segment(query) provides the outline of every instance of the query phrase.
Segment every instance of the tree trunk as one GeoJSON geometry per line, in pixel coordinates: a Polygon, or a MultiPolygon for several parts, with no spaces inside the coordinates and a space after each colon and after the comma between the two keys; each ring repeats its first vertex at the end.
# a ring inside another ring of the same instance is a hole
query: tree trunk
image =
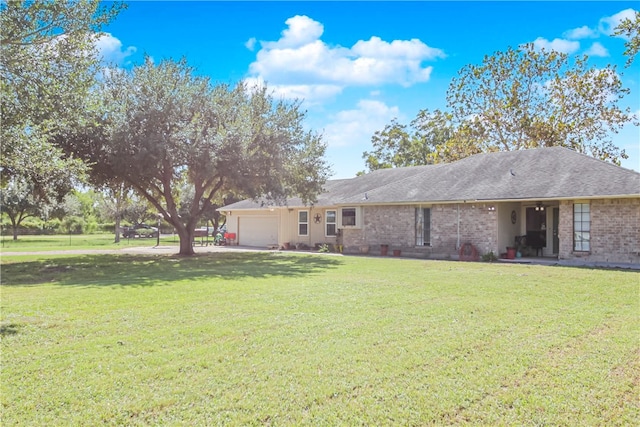
{"type": "Polygon", "coordinates": [[[195,254],[192,242],[193,242],[193,231],[189,228],[184,228],[182,227],[177,229],[180,241],[180,250],[179,255],[189,256],[195,254]]]}
{"type": "Polygon", "coordinates": [[[14,217],[10,217],[10,220],[12,225],[13,239],[14,241],[18,240],[18,225],[15,220],[14,217]]]}
{"type": "Polygon", "coordinates": [[[118,215],[115,220],[115,238],[114,243],[119,243],[120,241],[120,219],[118,215]]]}

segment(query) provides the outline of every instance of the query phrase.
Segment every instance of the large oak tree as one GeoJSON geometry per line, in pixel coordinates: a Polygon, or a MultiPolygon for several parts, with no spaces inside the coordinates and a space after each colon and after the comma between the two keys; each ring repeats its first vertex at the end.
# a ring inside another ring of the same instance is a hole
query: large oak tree
{"type": "Polygon", "coordinates": [[[303,130],[304,113],[298,104],[275,100],[264,87],[249,88],[242,84],[232,87],[222,84],[212,85],[209,79],[199,76],[184,61],[163,61],[156,65],[148,58],[145,63],[128,71],[115,71],[105,77],[102,87],[95,94],[101,105],[93,123],[88,123],[83,130],[60,138],[58,142],[69,153],[74,153],[92,164],[90,174],[94,183],[100,184],[116,177],[132,187],[149,201],[176,230],[180,238],[180,255],[193,255],[193,231],[203,213],[209,210],[216,197],[229,192],[255,198],[265,195],[273,203],[282,202],[287,196],[298,195],[310,203],[320,191],[329,171],[324,160],[325,145],[319,135],[303,130]],[[190,185],[191,202],[184,203],[184,184],[190,185]],[[189,212],[180,212],[183,204],[189,205],[189,212]]]}

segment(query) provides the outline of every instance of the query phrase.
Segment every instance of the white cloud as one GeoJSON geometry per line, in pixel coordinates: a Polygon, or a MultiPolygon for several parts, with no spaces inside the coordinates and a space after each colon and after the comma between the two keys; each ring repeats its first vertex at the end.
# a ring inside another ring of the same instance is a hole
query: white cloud
{"type": "Polygon", "coordinates": [[[538,50],[555,51],[564,53],[569,54],[576,52],[580,47],[580,43],[576,41],[573,41],[562,39],[557,38],[552,41],[539,37],[533,43],[535,49],[538,50]]]}
{"type": "Polygon", "coordinates": [[[266,85],[276,98],[296,99],[304,101],[305,108],[339,95],[342,91],[343,87],[338,85],[324,84],[293,85],[281,84],[273,84],[266,82],[260,77],[252,77],[243,79],[248,88],[264,86],[266,85]]]}
{"type": "Polygon", "coordinates": [[[415,83],[428,81],[432,70],[432,66],[424,66],[423,62],[446,57],[442,50],[430,47],[418,39],[385,41],[375,36],[367,40],[360,40],[350,48],[339,46],[331,46],[321,40],[324,29],[322,24],[306,16],[294,16],[286,21],[288,28],[283,31],[278,41],[260,41],[261,47],[249,69],[250,77],[262,79],[285,90],[284,86],[292,86],[291,93],[301,93],[305,91],[317,95],[335,94],[347,86],[378,85],[392,83],[407,87],[415,83]]]}
{"type": "Polygon", "coordinates": [[[100,56],[102,56],[103,60],[109,62],[114,62],[121,65],[125,58],[135,53],[137,50],[134,46],[130,46],[123,50],[122,42],[117,38],[108,33],[102,33],[96,42],[96,47],[98,50],[100,56]]]}
{"type": "Polygon", "coordinates": [[[325,139],[330,147],[342,147],[358,145],[363,147],[363,152],[371,142],[371,137],[375,132],[384,128],[394,117],[398,117],[400,109],[396,106],[390,107],[384,103],[376,100],[360,100],[357,105],[356,109],[342,111],[331,117],[332,122],[325,127],[324,134],[325,139]]]}
{"type": "Polygon", "coordinates": [[[600,19],[599,26],[599,31],[606,35],[612,35],[615,29],[620,23],[622,20],[627,19],[633,20],[635,16],[635,10],[630,8],[629,9],[623,10],[609,17],[605,17],[600,19]]]}
{"type": "Polygon", "coordinates": [[[578,39],[591,38],[598,38],[598,33],[594,30],[585,25],[581,27],[577,28],[567,31],[563,33],[563,37],[574,40],[578,39]]]}
{"type": "Polygon", "coordinates": [[[332,98],[341,93],[343,89],[342,86],[326,84],[325,85],[320,84],[316,85],[273,85],[269,87],[285,98],[294,99],[305,100],[307,105],[312,105],[319,101],[332,98]]]}
{"type": "MultiPolygon", "coordinates": [[[[604,34],[610,36],[623,19],[634,19],[635,15],[635,10],[630,8],[621,11],[611,16],[601,18],[596,28],[592,28],[586,25],[563,32],[563,39],[556,38],[552,42],[542,37],[537,38],[533,43],[536,50],[553,50],[569,54],[576,52],[580,47],[578,40],[590,38],[597,38],[604,34]]],[[[608,57],[609,53],[602,43],[595,42],[584,52],[591,56],[608,57]]]]}
{"type": "Polygon", "coordinates": [[[296,48],[301,47],[307,44],[312,43],[320,38],[324,31],[323,25],[316,21],[306,16],[297,15],[290,18],[285,21],[289,28],[282,31],[282,37],[276,42],[262,42],[263,48],[273,49],[296,48]]]}
{"type": "Polygon", "coordinates": [[[245,43],[245,47],[250,50],[253,51],[257,42],[256,38],[252,37],[245,43]]]}
{"type": "Polygon", "coordinates": [[[608,57],[609,56],[609,52],[608,51],[602,44],[598,42],[594,42],[592,45],[585,53],[590,56],[604,57],[608,57]]]}
{"type": "Polygon", "coordinates": [[[367,57],[394,58],[420,60],[429,59],[434,59],[439,57],[443,57],[443,52],[439,49],[429,47],[418,39],[404,40],[395,40],[390,43],[384,41],[375,36],[366,41],[359,40],[350,50],[358,56],[367,57]]]}

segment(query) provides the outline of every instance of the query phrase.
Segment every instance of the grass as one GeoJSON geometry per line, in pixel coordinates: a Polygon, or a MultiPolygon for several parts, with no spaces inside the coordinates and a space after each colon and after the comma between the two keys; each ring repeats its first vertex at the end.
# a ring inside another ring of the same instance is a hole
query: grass
{"type": "MultiPolygon", "coordinates": [[[[154,246],[158,243],[156,238],[134,238],[130,239],[122,238],[118,244],[114,243],[114,234],[91,234],[87,235],[29,235],[19,236],[18,240],[14,241],[11,236],[2,236],[0,253],[15,252],[73,250],[96,249],[104,250],[113,249],[118,249],[129,246],[154,246]]],[[[161,245],[165,246],[172,245],[179,246],[179,239],[177,235],[166,235],[161,237],[161,245]]]]}
{"type": "Polygon", "coordinates": [[[115,255],[71,256],[2,256],[2,425],[573,425],[637,425],[640,418],[638,387],[640,381],[638,296],[640,275],[636,272],[519,265],[444,262],[281,253],[219,253],[190,257],[115,255]]]}

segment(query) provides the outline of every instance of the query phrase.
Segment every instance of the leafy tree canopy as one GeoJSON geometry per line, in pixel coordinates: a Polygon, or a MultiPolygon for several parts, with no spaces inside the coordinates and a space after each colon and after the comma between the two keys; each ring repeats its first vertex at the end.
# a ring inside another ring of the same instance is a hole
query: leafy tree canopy
{"type": "Polygon", "coordinates": [[[192,254],[193,230],[202,214],[209,209],[219,195],[230,193],[253,197],[264,195],[274,203],[282,202],[288,196],[299,195],[309,202],[318,194],[329,172],[324,160],[325,145],[320,136],[302,129],[304,114],[297,103],[290,104],[273,99],[266,88],[248,88],[242,83],[233,88],[226,85],[212,85],[207,78],[199,77],[184,61],[163,61],[156,65],[148,58],[144,64],[129,71],[119,71],[107,76],[96,95],[101,105],[94,121],[88,123],[81,132],[62,136],[57,142],[69,153],[75,153],[93,165],[90,174],[94,183],[100,184],[116,177],[123,180],[151,203],[177,231],[180,237],[180,254],[192,254]],[[191,202],[184,202],[184,190],[186,183],[189,187],[191,202]],[[187,205],[189,210],[181,213],[181,204],[187,205]]]}
{"type": "Polygon", "coordinates": [[[82,164],[75,159],[64,156],[62,152],[49,144],[49,138],[82,120],[88,91],[94,85],[98,62],[95,45],[100,27],[110,21],[121,8],[118,4],[103,8],[98,0],[67,0],[15,1],[0,1],[0,97],[2,116],[0,135],[3,142],[0,170],[4,183],[11,176],[18,175],[32,183],[36,191],[45,192],[44,188],[55,188],[61,197],[72,185],[70,178],[83,170],[82,164]]]}
{"type": "Polygon", "coordinates": [[[24,180],[12,176],[0,190],[0,204],[3,213],[7,215],[10,221],[13,232],[13,240],[17,240],[18,236],[18,228],[25,219],[31,217],[36,217],[42,212],[44,205],[41,198],[37,197],[33,184],[24,180]]]}
{"type": "Polygon", "coordinates": [[[450,140],[455,133],[451,119],[451,115],[438,110],[431,112],[427,110],[421,110],[409,126],[401,124],[395,119],[381,131],[377,131],[371,139],[375,151],[363,153],[367,167],[371,170],[386,168],[422,165],[433,163],[436,151],[440,145],[450,140]]]}
{"type": "Polygon", "coordinates": [[[632,64],[640,48],[640,12],[635,10],[633,19],[627,18],[623,20],[614,31],[613,36],[624,36],[627,40],[625,44],[626,49],[624,53],[628,58],[625,66],[627,67],[632,64]]]}
{"type": "Polygon", "coordinates": [[[363,154],[370,171],[381,167],[412,165],[454,161],[475,153],[555,146],[564,146],[616,164],[628,156],[612,142],[611,135],[616,133],[633,118],[629,109],[623,109],[617,104],[630,91],[624,88],[615,67],[596,68],[588,66],[586,56],[571,59],[568,55],[554,51],[536,51],[532,45],[525,45],[518,49],[511,49],[485,57],[480,65],[468,65],[462,68],[450,84],[447,94],[448,112],[422,110],[408,128],[394,121],[372,137],[375,151],[363,154]]]}

